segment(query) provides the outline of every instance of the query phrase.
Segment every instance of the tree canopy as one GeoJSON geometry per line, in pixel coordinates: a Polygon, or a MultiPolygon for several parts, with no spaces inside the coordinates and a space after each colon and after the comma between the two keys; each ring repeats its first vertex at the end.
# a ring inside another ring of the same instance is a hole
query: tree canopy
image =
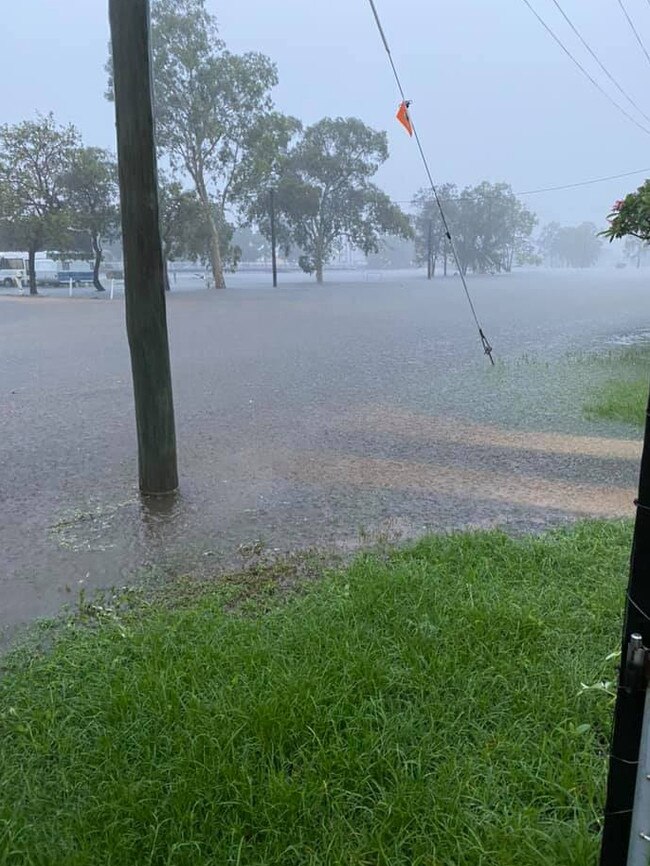
{"type": "MultiPolygon", "coordinates": [[[[510,186],[505,183],[491,184],[485,181],[475,187],[467,187],[459,192],[454,184],[442,184],[438,191],[458,254],[461,268],[464,273],[469,269],[480,273],[510,271],[515,263],[522,263],[530,259],[532,252],[531,235],[538,218],[514,195],[510,186]]],[[[430,237],[434,269],[437,258],[449,252],[445,229],[432,190],[422,189],[415,195],[414,204],[417,209],[416,224],[416,247],[420,261],[425,261],[428,254],[430,237]]]]}
{"type": "MultiPolygon", "coordinates": [[[[216,288],[225,286],[219,228],[227,225],[226,209],[230,206],[237,210],[251,193],[266,182],[299,125],[296,120],[283,116],[274,110],[271,92],[278,80],[275,64],[265,55],[255,52],[239,55],[228,52],[218,34],[216,19],[208,11],[204,0],[156,0],[152,5],[152,39],[156,118],[159,150],[167,157],[176,174],[188,177],[194,187],[209,241],[209,256],[216,288]]],[[[111,90],[109,66],[109,96],[111,90]]]]}
{"type": "Polygon", "coordinates": [[[596,225],[590,222],[584,222],[576,226],[562,226],[555,221],[546,225],[540,234],[539,247],[547,263],[555,267],[585,268],[594,266],[599,258],[602,246],[596,225]]]}
{"type": "MultiPolygon", "coordinates": [[[[183,259],[205,263],[210,261],[212,240],[210,228],[205,219],[202,206],[195,191],[184,189],[178,181],[169,178],[163,173],[159,174],[159,204],[161,237],[165,262],[183,259]]],[[[213,219],[218,229],[221,259],[225,266],[234,269],[239,259],[238,249],[231,244],[234,228],[223,219],[217,206],[213,206],[213,219]]]]}
{"type": "MultiPolygon", "coordinates": [[[[408,218],[371,179],[388,157],[387,134],[372,129],[356,118],[325,118],[306,129],[288,151],[280,166],[276,197],[277,229],[279,241],[286,250],[294,246],[300,251],[299,264],[306,273],[315,273],[318,283],[322,282],[324,268],[334,255],[343,239],[366,254],[378,251],[380,236],[386,234],[404,238],[413,236],[408,218]]],[[[266,196],[254,203],[251,214],[266,237],[271,236],[266,196]]]]}
{"type": "MultiPolygon", "coordinates": [[[[427,263],[429,276],[434,276],[438,259],[446,260],[451,253],[443,222],[434,195],[429,187],[418,191],[412,201],[416,209],[416,215],[414,219],[416,261],[421,264],[427,263]]],[[[456,201],[458,197],[458,191],[456,185],[451,183],[443,183],[437,189],[440,200],[443,204],[450,227],[456,218],[456,201]]]]}
{"type": "Polygon", "coordinates": [[[71,245],[69,213],[67,209],[66,180],[69,176],[80,140],[77,130],[72,126],[59,126],[51,113],[13,125],[6,124],[0,127],[0,219],[3,237],[11,239],[14,249],[28,250],[30,294],[37,294],[35,267],[36,252],[48,249],[65,249],[71,245]]]}
{"type": "Polygon", "coordinates": [[[628,194],[623,200],[616,201],[608,218],[609,226],[602,234],[611,240],[627,237],[636,238],[646,243],[650,242],[650,180],[646,180],[635,192],[628,194]]]}
{"type": "Polygon", "coordinates": [[[119,221],[117,167],[114,157],[108,151],[93,147],[80,147],[74,151],[69,171],[64,176],[64,185],[70,217],[74,222],[73,229],[88,236],[94,257],[93,280],[95,287],[99,292],[104,290],[99,277],[100,266],[103,259],[103,241],[118,234],[119,221]]]}
{"type": "Polygon", "coordinates": [[[623,254],[625,258],[639,268],[641,267],[642,263],[646,258],[650,249],[647,241],[638,238],[630,235],[625,238],[623,254]]]}

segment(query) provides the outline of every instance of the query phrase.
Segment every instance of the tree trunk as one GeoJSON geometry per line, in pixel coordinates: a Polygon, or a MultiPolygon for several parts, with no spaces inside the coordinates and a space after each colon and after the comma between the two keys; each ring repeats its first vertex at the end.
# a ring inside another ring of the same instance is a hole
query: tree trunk
{"type": "Polygon", "coordinates": [[[208,217],[210,232],[210,260],[215,289],[225,289],[226,285],[221,257],[219,238],[218,231],[213,215],[209,212],[208,217]]]}
{"type": "Polygon", "coordinates": [[[118,161],[124,253],[125,297],[126,319],[134,389],[139,465],[139,484],[141,493],[155,495],[173,493],[178,486],[175,428],[164,287],[164,266],[160,233],[157,172],[152,97],[149,0],[109,0],[113,59],[118,161]]]}
{"type": "Polygon", "coordinates": [[[99,273],[103,256],[103,252],[99,237],[99,235],[95,232],[91,232],[91,242],[94,255],[93,276],[93,284],[96,290],[103,293],[105,290],[100,280],[99,273]]]}
{"type": "Polygon", "coordinates": [[[164,288],[166,292],[170,292],[171,288],[169,276],[169,259],[171,244],[161,235],[162,252],[164,267],[164,288]]]}
{"type": "Polygon", "coordinates": [[[448,253],[446,247],[446,243],[445,245],[445,250],[443,256],[443,273],[444,277],[447,277],[448,257],[448,253]]]}
{"type": "Polygon", "coordinates": [[[316,278],[317,284],[322,285],[324,281],[323,268],[323,264],[321,260],[316,263],[316,278]]]}
{"type": "Polygon", "coordinates": [[[35,268],[35,260],[36,250],[31,248],[28,250],[28,272],[30,295],[38,295],[35,268]]]}
{"type": "Polygon", "coordinates": [[[222,289],[226,288],[220,249],[219,236],[217,225],[214,218],[212,204],[207,193],[204,183],[201,179],[196,185],[198,196],[203,208],[210,232],[210,262],[214,283],[215,289],[222,289]]]}

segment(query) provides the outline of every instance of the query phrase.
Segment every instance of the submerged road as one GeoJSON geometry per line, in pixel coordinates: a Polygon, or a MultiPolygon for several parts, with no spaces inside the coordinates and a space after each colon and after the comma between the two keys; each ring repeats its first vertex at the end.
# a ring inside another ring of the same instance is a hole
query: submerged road
{"type": "Polygon", "coordinates": [[[9,627],[54,613],[80,589],[127,584],[149,563],[192,569],[196,563],[225,563],[239,544],[260,540],[278,549],[316,545],[351,547],[361,538],[415,536],[428,530],[501,525],[516,531],[556,525],[579,516],[630,515],[640,450],[632,431],[586,420],[581,409],[592,367],[579,353],[599,350],[649,327],[650,289],[646,273],[610,270],[578,273],[542,272],[470,280],[498,365],[493,370],[486,362],[457,279],[427,281],[411,274],[386,274],[317,286],[294,281],[272,291],[255,276],[236,275],[227,291],[177,291],[168,303],[182,489],[176,499],[142,503],[136,491],[136,446],[123,302],[119,299],[0,297],[0,626],[9,627]]]}

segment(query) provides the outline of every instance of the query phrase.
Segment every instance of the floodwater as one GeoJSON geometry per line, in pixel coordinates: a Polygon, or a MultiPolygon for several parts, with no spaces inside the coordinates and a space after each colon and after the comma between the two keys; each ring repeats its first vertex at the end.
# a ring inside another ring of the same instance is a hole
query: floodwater
{"type": "Polygon", "coordinates": [[[145,501],[138,496],[135,432],[122,298],[0,297],[0,546],[0,623],[6,628],[52,614],[84,588],[119,586],[133,581],[147,565],[216,568],[227,562],[239,545],[259,540],[279,550],[316,545],[345,547],[379,533],[405,538],[430,530],[499,525],[515,530],[544,528],[581,516],[630,515],[640,449],[633,430],[587,421],[581,411],[588,365],[566,354],[606,348],[647,331],[650,296],[645,272],[536,272],[469,280],[498,364],[493,370],[484,358],[458,279],[428,281],[411,273],[352,275],[320,287],[281,275],[284,285],[274,291],[260,275],[234,275],[226,292],[196,290],[181,281],[168,300],[181,488],[175,498],[145,501]]]}

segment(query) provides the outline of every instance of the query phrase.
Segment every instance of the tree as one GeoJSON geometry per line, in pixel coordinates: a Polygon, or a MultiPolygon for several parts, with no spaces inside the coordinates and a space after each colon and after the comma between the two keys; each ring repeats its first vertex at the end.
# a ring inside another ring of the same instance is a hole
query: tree
{"type": "Polygon", "coordinates": [[[277,68],[266,56],[254,52],[238,55],[227,52],[219,37],[215,19],[206,9],[204,0],[156,0],[152,9],[154,80],[158,147],[169,159],[174,170],[189,175],[209,229],[210,261],[216,288],[225,287],[219,232],[220,224],[224,224],[226,208],[230,205],[237,207],[252,189],[259,189],[272,170],[277,156],[283,151],[300,124],[274,111],[270,91],[277,83],[277,68]]]}
{"type": "MultiPolygon", "coordinates": [[[[469,268],[479,273],[511,271],[514,264],[528,260],[532,254],[530,237],[538,218],[516,198],[508,184],[484,182],[474,187],[466,187],[459,194],[454,184],[443,184],[438,191],[458,255],[461,269],[465,274],[469,268]]],[[[426,261],[430,232],[432,255],[431,271],[435,271],[436,259],[442,255],[446,258],[450,252],[448,240],[435,198],[431,190],[419,190],[414,200],[418,213],[416,217],[416,246],[421,261],[426,261]]]]}
{"type": "Polygon", "coordinates": [[[498,205],[500,209],[500,217],[502,228],[502,239],[504,256],[502,263],[504,270],[510,273],[514,264],[538,264],[538,258],[535,254],[530,238],[538,220],[536,215],[514,196],[510,187],[499,183],[500,193],[492,199],[493,206],[498,205]]]}
{"type": "MultiPolygon", "coordinates": [[[[413,204],[416,208],[417,212],[414,223],[415,227],[415,243],[416,259],[419,264],[426,263],[429,276],[434,277],[437,262],[439,258],[443,259],[445,276],[447,267],[447,258],[451,251],[438,205],[430,188],[423,188],[418,191],[413,200],[413,204]]],[[[446,183],[438,186],[438,194],[445,210],[445,214],[450,225],[456,222],[456,201],[458,194],[456,184],[446,183]]]]}
{"type": "Polygon", "coordinates": [[[94,259],[93,272],[93,282],[97,291],[104,291],[99,275],[100,268],[103,257],[103,238],[115,235],[119,221],[117,167],[113,156],[107,151],[93,147],[80,148],[74,153],[70,170],[64,179],[68,204],[75,229],[84,232],[89,238],[94,259]]]}
{"type": "Polygon", "coordinates": [[[597,227],[592,222],[584,222],[576,226],[562,226],[554,222],[545,226],[540,235],[539,246],[549,264],[555,267],[561,266],[565,267],[582,268],[594,266],[600,256],[601,242],[598,237],[597,227]]]}
{"type": "Polygon", "coordinates": [[[638,237],[628,236],[625,238],[624,249],[624,254],[625,258],[634,263],[637,269],[640,268],[643,260],[646,256],[648,251],[648,242],[639,239],[638,237]]]}
{"type": "MultiPolygon", "coordinates": [[[[158,179],[158,190],[160,231],[164,262],[164,272],[165,290],[170,291],[170,286],[168,262],[183,256],[185,239],[188,231],[187,206],[187,200],[192,194],[184,190],[179,182],[168,180],[159,170],[158,179]]],[[[189,224],[191,231],[194,226],[193,219],[189,224]]]]}
{"type": "MultiPolygon", "coordinates": [[[[626,253],[629,249],[628,242],[635,239],[641,243],[644,248],[650,241],[650,180],[646,180],[635,192],[627,195],[624,199],[616,201],[608,217],[609,228],[601,233],[611,241],[615,239],[626,238],[626,253]]],[[[640,252],[637,266],[640,266],[640,252]]]]}
{"type": "Polygon", "coordinates": [[[537,221],[536,216],[525,207],[516,197],[508,184],[483,182],[477,186],[464,188],[455,204],[455,215],[452,219],[452,230],[464,273],[469,268],[480,273],[510,271],[519,253],[523,251],[537,221]]]}
{"type": "Polygon", "coordinates": [[[561,262],[559,254],[560,246],[560,238],[561,227],[558,222],[551,222],[544,226],[540,233],[538,241],[538,247],[543,257],[544,261],[552,267],[559,267],[561,262]]]}
{"type": "Polygon", "coordinates": [[[66,191],[65,182],[71,169],[75,152],[79,145],[79,136],[74,126],[57,126],[52,113],[34,120],[0,127],[0,220],[3,224],[3,234],[12,239],[14,247],[28,251],[30,295],[37,294],[35,263],[36,252],[50,248],[62,250],[70,246],[69,215],[66,210],[66,191]]]}
{"type": "MultiPolygon", "coordinates": [[[[169,281],[167,263],[182,258],[205,263],[211,260],[212,226],[206,220],[204,210],[194,190],[184,190],[178,181],[169,180],[163,173],[159,173],[159,196],[161,237],[165,262],[165,287],[169,291],[169,281]]],[[[238,260],[238,248],[231,245],[233,229],[222,217],[218,207],[213,206],[212,218],[218,229],[221,262],[234,269],[238,260]]]]}
{"type": "MultiPolygon", "coordinates": [[[[278,238],[285,251],[295,245],[301,252],[298,265],[307,273],[315,273],[318,283],[323,283],[323,267],[333,256],[342,238],[366,254],[379,251],[379,237],[384,234],[410,239],[412,231],[408,217],[370,180],[389,156],[385,132],[374,131],[355,118],[325,118],[307,129],[289,151],[281,166],[281,175],[277,185],[276,204],[278,238]]],[[[250,214],[266,237],[270,237],[267,200],[265,195],[256,202],[250,214]]]]}

